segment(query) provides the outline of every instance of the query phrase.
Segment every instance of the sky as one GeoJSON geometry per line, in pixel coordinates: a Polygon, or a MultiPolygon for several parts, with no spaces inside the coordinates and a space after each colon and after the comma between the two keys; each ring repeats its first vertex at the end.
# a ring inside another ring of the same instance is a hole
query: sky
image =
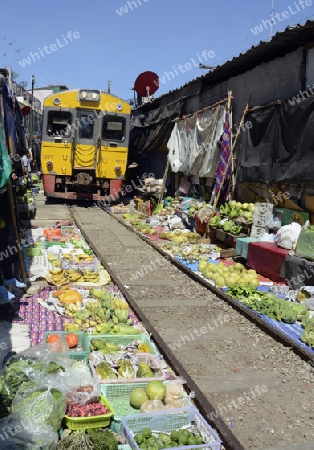
{"type": "Polygon", "coordinates": [[[52,1],[42,0],[16,0],[12,3],[6,1],[2,7],[2,20],[0,34],[0,67],[13,68],[17,82],[23,82],[30,90],[32,75],[35,76],[35,89],[47,85],[64,84],[71,89],[84,88],[107,90],[109,80],[111,93],[126,100],[133,98],[135,81],[142,72],[151,71],[159,75],[160,83],[155,98],[179,87],[209,71],[198,67],[199,62],[211,66],[220,65],[262,41],[268,41],[271,35],[288,27],[314,20],[314,0],[142,0],[56,0],[52,1]],[[273,6],[273,26],[270,25],[273,6]]]}

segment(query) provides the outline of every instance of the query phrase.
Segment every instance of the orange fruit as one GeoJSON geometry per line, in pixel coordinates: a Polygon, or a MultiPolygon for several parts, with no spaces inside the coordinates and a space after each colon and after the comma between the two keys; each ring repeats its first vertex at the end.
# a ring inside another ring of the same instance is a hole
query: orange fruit
{"type": "Polygon", "coordinates": [[[60,352],[62,349],[62,341],[60,336],[55,334],[50,334],[47,339],[47,344],[48,342],[51,351],[60,352]]]}
{"type": "Polygon", "coordinates": [[[79,341],[78,340],[78,336],[72,333],[70,333],[66,335],[66,340],[69,346],[69,348],[73,348],[77,346],[79,341]]]}
{"type": "Polygon", "coordinates": [[[50,334],[47,339],[47,343],[53,343],[61,339],[61,337],[59,335],[55,334],[50,334]]]}

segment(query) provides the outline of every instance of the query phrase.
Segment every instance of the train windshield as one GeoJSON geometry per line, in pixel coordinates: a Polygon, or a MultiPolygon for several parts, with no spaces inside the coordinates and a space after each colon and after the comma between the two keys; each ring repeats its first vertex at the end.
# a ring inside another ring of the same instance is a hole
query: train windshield
{"type": "Polygon", "coordinates": [[[79,116],[79,138],[84,139],[91,139],[93,138],[94,130],[94,121],[95,119],[92,114],[88,113],[80,113],[79,116]]]}
{"type": "Polygon", "coordinates": [[[68,137],[70,136],[72,120],[72,115],[70,112],[58,111],[48,111],[47,130],[47,136],[61,136],[68,137]]]}
{"type": "Polygon", "coordinates": [[[126,125],[126,120],[124,117],[120,117],[111,115],[107,115],[103,117],[102,130],[102,139],[104,140],[121,141],[125,141],[126,125]]]}

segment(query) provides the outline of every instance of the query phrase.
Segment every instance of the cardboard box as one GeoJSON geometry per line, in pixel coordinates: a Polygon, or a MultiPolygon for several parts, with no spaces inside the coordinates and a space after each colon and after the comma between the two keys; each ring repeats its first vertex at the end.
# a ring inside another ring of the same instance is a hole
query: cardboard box
{"type": "Polygon", "coordinates": [[[235,248],[236,244],[236,240],[237,238],[246,237],[246,235],[241,233],[238,235],[233,235],[229,233],[227,233],[220,229],[217,229],[216,234],[216,239],[220,241],[227,244],[228,246],[233,247],[235,248]]]}
{"type": "Polygon", "coordinates": [[[301,212],[290,209],[274,207],[273,211],[274,215],[274,217],[278,217],[281,221],[282,226],[291,224],[293,221],[299,223],[302,227],[306,221],[309,220],[309,213],[307,212],[301,212]]]}
{"type": "Polygon", "coordinates": [[[230,249],[224,249],[220,251],[220,258],[227,258],[237,256],[237,254],[236,249],[232,248],[230,249]]]}
{"type": "Polygon", "coordinates": [[[305,198],[305,209],[309,212],[314,212],[314,196],[306,195],[305,198]]]}

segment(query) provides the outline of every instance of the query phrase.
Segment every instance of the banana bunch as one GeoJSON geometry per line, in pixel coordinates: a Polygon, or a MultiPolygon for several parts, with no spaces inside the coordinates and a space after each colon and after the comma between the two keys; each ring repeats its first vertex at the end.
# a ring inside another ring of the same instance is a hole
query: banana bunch
{"type": "Polygon", "coordinates": [[[100,277],[99,273],[97,272],[84,271],[83,273],[83,277],[85,282],[89,282],[94,283],[99,281],[100,277]]]}
{"type": "Polygon", "coordinates": [[[65,260],[73,260],[73,255],[70,253],[62,253],[61,258],[65,260]]]}
{"type": "Polygon", "coordinates": [[[124,299],[120,298],[115,298],[114,300],[114,304],[115,308],[122,310],[128,310],[128,304],[124,299]]]}
{"type": "Polygon", "coordinates": [[[240,225],[233,225],[230,230],[230,233],[234,235],[238,235],[241,231],[242,230],[242,226],[240,225]]]}
{"type": "Polygon", "coordinates": [[[77,302],[76,304],[72,303],[68,303],[65,305],[64,314],[70,317],[72,317],[74,318],[77,312],[82,310],[81,303],[82,302],[77,302]]]}
{"type": "Polygon", "coordinates": [[[81,281],[83,282],[85,281],[84,278],[80,272],[74,269],[68,269],[66,272],[67,277],[69,282],[77,282],[81,281]]]}
{"type": "Polygon", "coordinates": [[[223,215],[228,216],[230,212],[231,209],[230,208],[228,203],[226,202],[225,204],[220,206],[220,213],[223,215]]]}
{"type": "Polygon", "coordinates": [[[93,262],[94,260],[94,256],[92,255],[88,255],[84,253],[75,255],[75,262],[93,262]]]}
{"type": "Polygon", "coordinates": [[[75,323],[65,323],[64,326],[64,330],[67,331],[80,331],[80,325],[79,325],[75,323]]]}
{"type": "Polygon", "coordinates": [[[67,282],[68,280],[66,274],[66,273],[63,269],[59,268],[49,269],[49,276],[54,284],[57,285],[61,285],[67,282]]]}

